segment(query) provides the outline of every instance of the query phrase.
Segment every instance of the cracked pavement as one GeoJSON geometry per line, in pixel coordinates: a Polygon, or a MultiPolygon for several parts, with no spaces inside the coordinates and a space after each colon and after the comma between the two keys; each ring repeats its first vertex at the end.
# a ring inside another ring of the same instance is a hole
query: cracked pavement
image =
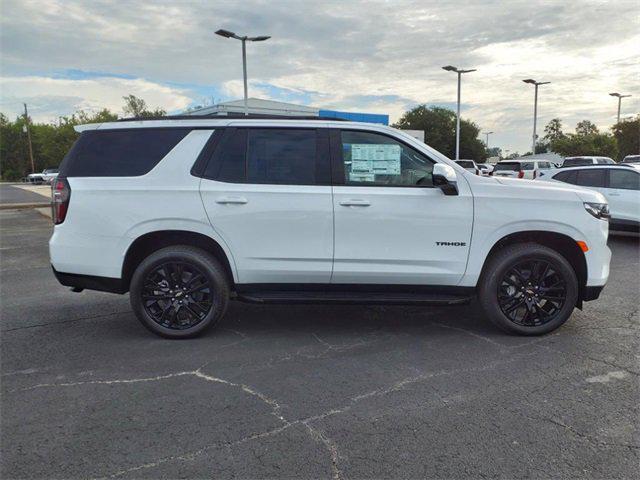
{"type": "Polygon", "coordinates": [[[483,320],[478,304],[445,308],[366,306],[257,306],[233,302],[220,328],[194,340],[170,341],[155,337],[140,325],[129,308],[128,297],[96,292],[73,293],[58,284],[51,273],[46,245],[51,229],[49,221],[32,210],[0,212],[1,380],[2,478],[456,478],[500,477],[635,478],[640,461],[639,394],[639,344],[640,245],[637,237],[614,237],[609,241],[613,252],[611,280],[598,301],[586,303],[561,329],[545,337],[524,338],[505,335],[483,320]]]}

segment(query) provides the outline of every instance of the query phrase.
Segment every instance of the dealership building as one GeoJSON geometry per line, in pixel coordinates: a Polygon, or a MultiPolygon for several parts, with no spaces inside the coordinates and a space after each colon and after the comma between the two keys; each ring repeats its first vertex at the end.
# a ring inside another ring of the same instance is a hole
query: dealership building
{"type": "MultiPolygon", "coordinates": [[[[269,100],[254,98],[248,98],[248,108],[249,114],[255,115],[276,116],[291,116],[340,118],[345,120],[389,125],[389,115],[370,113],[350,112],[317,108],[301,105],[269,100]]],[[[241,115],[245,113],[244,106],[244,100],[232,100],[234,101],[223,102],[210,106],[187,112],[184,115],[208,115],[212,116],[241,115]]]]}

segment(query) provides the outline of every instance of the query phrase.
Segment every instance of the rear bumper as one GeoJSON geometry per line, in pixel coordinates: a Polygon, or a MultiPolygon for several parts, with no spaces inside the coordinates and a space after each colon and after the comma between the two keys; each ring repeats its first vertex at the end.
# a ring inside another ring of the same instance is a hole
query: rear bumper
{"type": "Polygon", "coordinates": [[[62,285],[75,288],[101,291],[121,294],[126,293],[128,289],[120,278],[115,278],[94,276],[59,272],[52,266],[53,272],[56,278],[62,285]]]}

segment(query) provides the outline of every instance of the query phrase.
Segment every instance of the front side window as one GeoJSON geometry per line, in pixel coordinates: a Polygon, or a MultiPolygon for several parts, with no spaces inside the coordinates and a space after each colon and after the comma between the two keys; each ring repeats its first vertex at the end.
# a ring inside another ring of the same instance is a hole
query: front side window
{"type": "Polygon", "coordinates": [[[466,169],[467,168],[475,168],[474,165],[475,164],[471,161],[468,161],[463,160],[459,161],[456,161],[457,164],[466,169]]]}
{"type": "Polygon", "coordinates": [[[605,185],[606,170],[600,169],[594,169],[591,168],[587,169],[577,170],[577,185],[589,187],[604,187],[605,185]]]}
{"type": "Polygon", "coordinates": [[[594,163],[591,159],[583,158],[566,158],[563,163],[563,166],[567,167],[574,166],[579,166],[590,165],[594,163]]]}
{"type": "Polygon", "coordinates": [[[531,162],[523,162],[521,168],[523,170],[533,170],[534,168],[534,164],[531,162]]]}
{"type": "Polygon", "coordinates": [[[520,170],[520,163],[516,162],[500,162],[495,165],[494,171],[516,171],[516,172],[520,170]]]}
{"type": "Polygon", "coordinates": [[[342,150],[345,180],[345,185],[382,186],[404,186],[408,187],[425,186],[432,186],[432,173],[434,162],[421,153],[387,136],[370,132],[352,131],[343,131],[341,135],[342,139],[342,150]]]}
{"type": "Polygon", "coordinates": [[[640,190],[640,174],[633,171],[626,171],[618,169],[611,169],[609,172],[609,188],[631,190],[640,190]]]}

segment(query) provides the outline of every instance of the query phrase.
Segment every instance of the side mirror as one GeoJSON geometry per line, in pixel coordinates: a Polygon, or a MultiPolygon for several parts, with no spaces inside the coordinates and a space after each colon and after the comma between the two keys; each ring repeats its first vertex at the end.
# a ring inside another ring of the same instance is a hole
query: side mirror
{"type": "Polygon", "coordinates": [[[458,195],[457,176],[453,167],[443,163],[436,163],[433,168],[432,177],[433,185],[440,188],[445,195],[458,195]]]}

